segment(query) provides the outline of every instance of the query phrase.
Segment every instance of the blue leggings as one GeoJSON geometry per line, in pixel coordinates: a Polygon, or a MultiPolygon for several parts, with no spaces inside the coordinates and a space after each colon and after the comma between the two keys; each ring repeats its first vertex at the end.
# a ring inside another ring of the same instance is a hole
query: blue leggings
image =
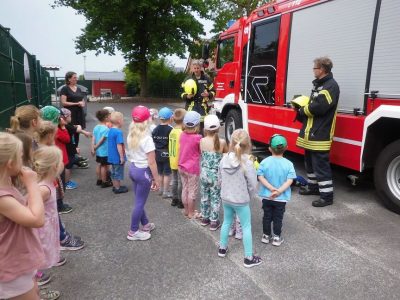
{"type": "Polygon", "coordinates": [[[248,204],[241,206],[236,206],[224,203],[223,202],[224,215],[224,219],[223,224],[221,229],[220,240],[220,246],[224,248],[228,247],[229,230],[232,223],[234,219],[235,212],[239,217],[243,232],[243,236],[244,256],[249,257],[253,255],[252,235],[251,228],[251,213],[250,208],[248,204]]]}
{"type": "Polygon", "coordinates": [[[149,168],[139,168],[134,165],[134,163],[131,163],[129,173],[129,175],[133,183],[134,199],[134,207],[132,212],[131,221],[131,231],[136,232],[139,228],[139,222],[144,226],[149,222],[144,209],[150,190],[151,186],[152,177],[151,172],[149,168]]]}

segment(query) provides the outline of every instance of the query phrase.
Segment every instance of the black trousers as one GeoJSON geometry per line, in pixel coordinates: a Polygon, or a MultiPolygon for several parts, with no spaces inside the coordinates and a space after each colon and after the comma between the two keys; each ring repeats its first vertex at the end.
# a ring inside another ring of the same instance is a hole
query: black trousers
{"type": "Polygon", "coordinates": [[[319,190],[320,195],[321,199],[327,200],[329,201],[333,200],[333,186],[332,173],[330,164],[329,159],[329,152],[320,152],[305,150],[305,166],[307,174],[308,181],[308,185],[309,189],[315,191],[319,190]]]}
{"type": "Polygon", "coordinates": [[[278,236],[282,235],[281,234],[282,228],[282,223],[285,210],[286,202],[272,201],[273,200],[263,199],[262,202],[263,203],[262,207],[264,211],[263,222],[263,233],[266,235],[271,235],[271,223],[273,223],[273,233],[278,236]]]}

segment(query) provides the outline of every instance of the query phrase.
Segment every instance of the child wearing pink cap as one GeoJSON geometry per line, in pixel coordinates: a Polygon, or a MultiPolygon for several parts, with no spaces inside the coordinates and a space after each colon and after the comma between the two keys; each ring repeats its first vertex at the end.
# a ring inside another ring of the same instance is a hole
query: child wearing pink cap
{"type": "Polygon", "coordinates": [[[131,226],[127,236],[127,240],[138,241],[143,241],[151,238],[150,232],[155,229],[154,223],[150,223],[148,219],[144,208],[149,194],[150,190],[158,190],[160,183],[155,157],[155,146],[151,135],[150,128],[151,121],[150,118],[150,112],[148,108],[143,106],[135,106],[132,111],[132,122],[130,126],[127,141],[127,157],[130,162],[129,175],[133,183],[134,199],[134,206],[131,218],[131,226]],[[143,227],[139,228],[140,222],[143,227]]]}

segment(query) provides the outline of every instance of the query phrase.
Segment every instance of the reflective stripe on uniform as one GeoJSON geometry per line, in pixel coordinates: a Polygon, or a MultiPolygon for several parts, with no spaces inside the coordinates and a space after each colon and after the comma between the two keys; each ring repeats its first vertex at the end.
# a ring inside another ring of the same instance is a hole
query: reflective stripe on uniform
{"type": "Polygon", "coordinates": [[[309,109],[309,105],[308,105],[304,107],[304,113],[309,117],[313,117],[313,115],[310,111],[309,109]]]}
{"type": "Polygon", "coordinates": [[[332,141],[312,141],[304,139],[300,137],[298,137],[296,141],[296,145],[302,148],[311,150],[320,151],[329,151],[332,143],[332,141]]]}
{"type": "Polygon", "coordinates": [[[330,94],[328,90],[321,90],[319,93],[320,96],[321,94],[324,95],[328,103],[330,104],[332,103],[332,99],[330,94]]]}
{"type": "Polygon", "coordinates": [[[322,186],[328,185],[332,185],[333,183],[333,181],[331,180],[327,180],[329,181],[321,181],[317,183],[322,186]]]}
{"type": "Polygon", "coordinates": [[[333,187],[328,187],[330,188],[319,188],[319,192],[322,193],[329,193],[333,192],[333,187]]]}

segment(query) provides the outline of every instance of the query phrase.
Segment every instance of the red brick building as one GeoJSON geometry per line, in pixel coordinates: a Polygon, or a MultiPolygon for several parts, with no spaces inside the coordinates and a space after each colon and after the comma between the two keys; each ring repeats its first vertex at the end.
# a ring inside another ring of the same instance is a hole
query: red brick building
{"type": "Polygon", "coordinates": [[[84,76],[85,80],[89,80],[92,81],[92,96],[97,97],[111,97],[115,95],[123,96],[127,96],[127,92],[125,86],[125,74],[122,72],[84,72],[84,76]]]}

